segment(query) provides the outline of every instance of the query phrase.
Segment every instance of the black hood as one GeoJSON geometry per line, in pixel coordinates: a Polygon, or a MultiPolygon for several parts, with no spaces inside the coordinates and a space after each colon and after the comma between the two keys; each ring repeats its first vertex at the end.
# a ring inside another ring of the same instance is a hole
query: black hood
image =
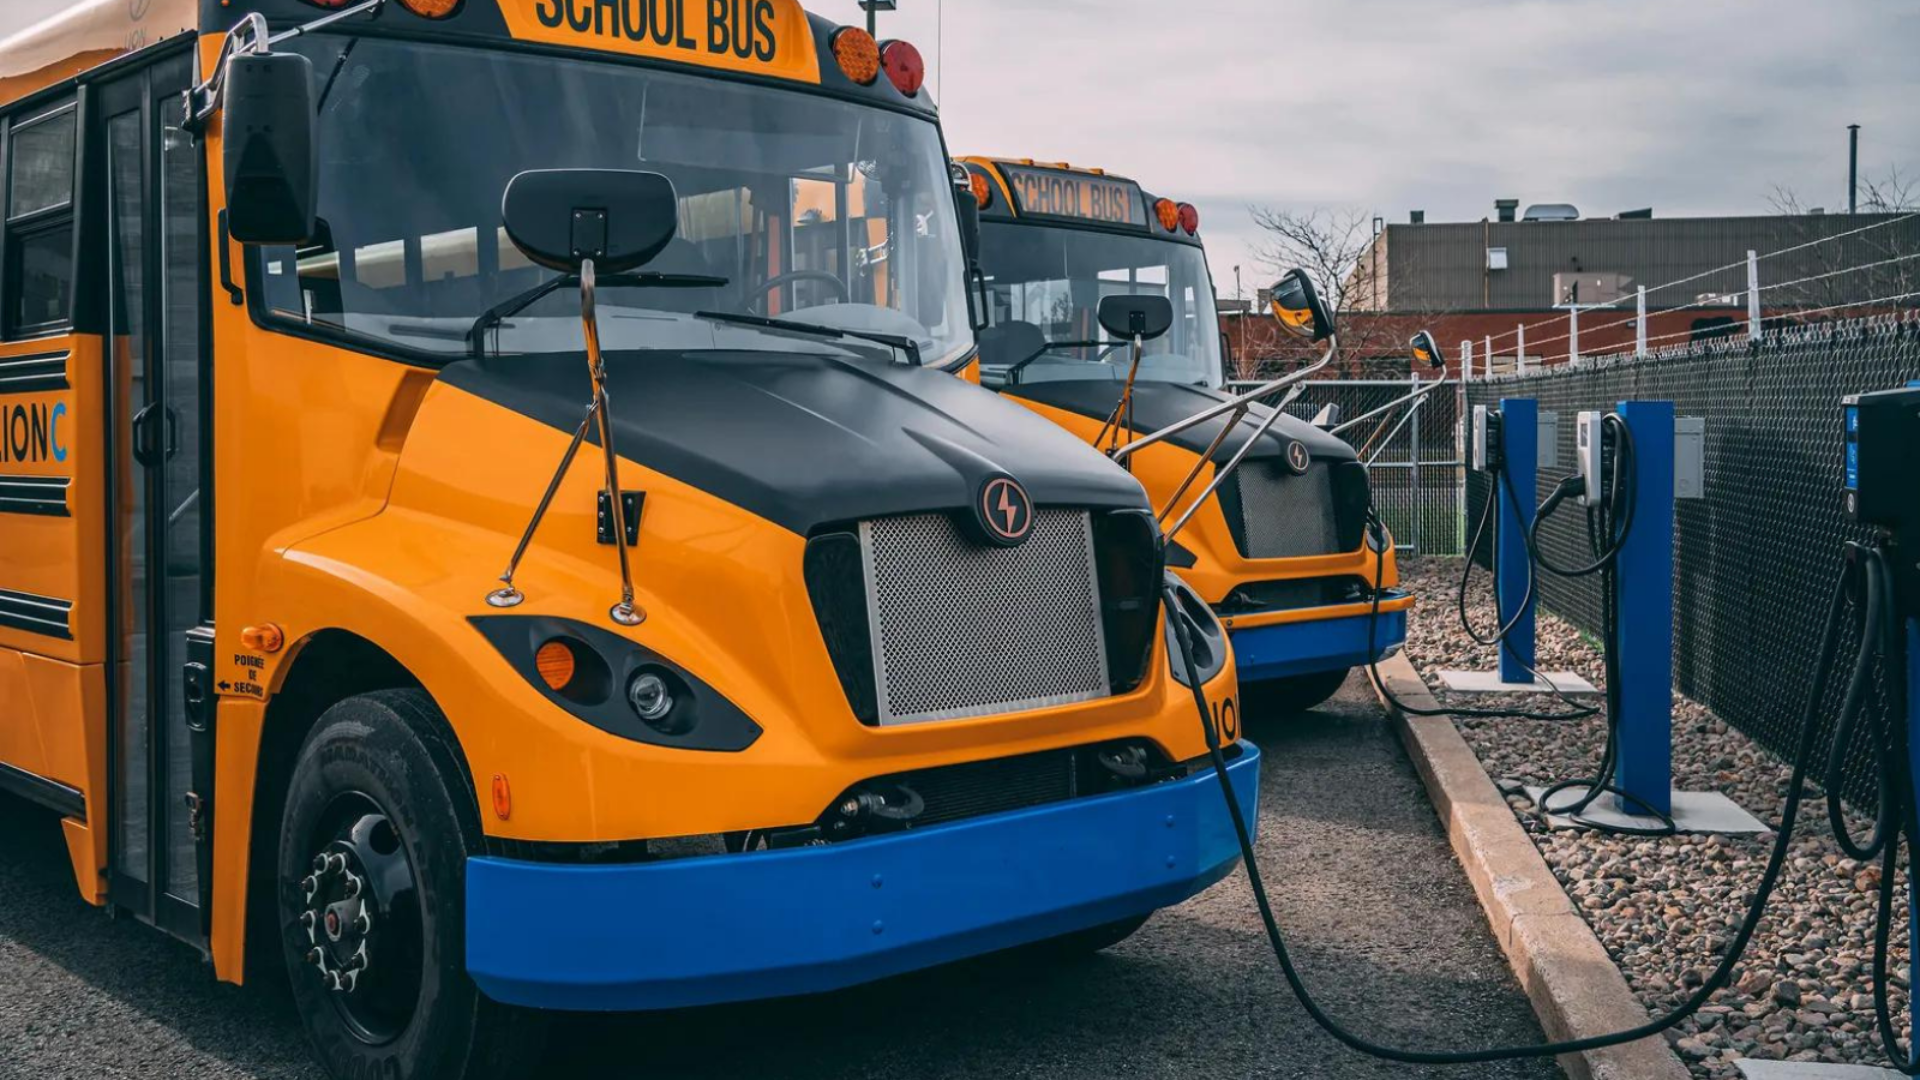
{"type": "MultiPolygon", "coordinates": [[[[1231,395],[1215,389],[1184,384],[1142,381],[1135,384],[1133,399],[1134,428],[1141,436],[1165,428],[1229,399],[1231,395]]],[[[1010,396],[1104,421],[1118,402],[1125,384],[1111,379],[1090,380],[1052,380],[1009,386],[1002,391],[1010,396]]],[[[1248,459],[1284,458],[1289,443],[1302,442],[1316,461],[1356,461],[1355,452],[1346,442],[1294,416],[1282,415],[1249,454],[1248,459]]],[[[1228,412],[1173,435],[1168,441],[1197,455],[1204,453],[1233,414],[1228,412]]],[[[1272,411],[1256,403],[1216,452],[1214,461],[1223,463],[1234,455],[1272,411]]]]}
{"type": "MultiPolygon", "coordinates": [[[[1012,476],[1025,487],[1036,505],[1142,509],[1149,505],[1137,481],[1081,441],[1024,408],[944,372],[852,356],[746,351],[608,352],[608,387],[620,456],[684,482],[805,536],[824,525],[868,518],[971,507],[979,487],[996,475],[1012,476]]],[[[442,381],[571,434],[590,399],[590,385],[582,353],[475,358],[446,365],[442,381]]]]}

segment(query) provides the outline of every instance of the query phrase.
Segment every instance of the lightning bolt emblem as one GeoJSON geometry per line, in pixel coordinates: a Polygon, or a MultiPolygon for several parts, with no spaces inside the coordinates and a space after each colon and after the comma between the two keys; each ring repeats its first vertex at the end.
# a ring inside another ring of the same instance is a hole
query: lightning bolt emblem
{"type": "Polygon", "coordinates": [[[998,508],[1005,519],[1005,531],[1010,535],[1014,534],[1018,511],[1016,506],[1010,496],[1010,488],[1004,486],[1000,489],[998,508]]]}

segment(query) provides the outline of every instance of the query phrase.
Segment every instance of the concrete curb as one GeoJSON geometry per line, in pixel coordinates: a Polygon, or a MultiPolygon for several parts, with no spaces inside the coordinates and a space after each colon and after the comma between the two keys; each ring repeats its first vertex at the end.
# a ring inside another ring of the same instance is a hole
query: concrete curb
{"type": "MultiPolygon", "coordinates": [[[[1410,716],[1382,699],[1445,828],[1451,844],[1485,910],[1496,937],[1550,1040],[1558,1041],[1604,1034],[1645,1023],[1650,1017],[1554,876],[1450,718],[1410,716]]],[[[1572,1080],[1688,1080],[1691,1075],[1664,1039],[1656,1036],[1625,1045],[1557,1059],[1572,1080]]],[[[1379,672],[1394,695],[1416,710],[1439,706],[1404,655],[1381,662],[1379,672]]]]}

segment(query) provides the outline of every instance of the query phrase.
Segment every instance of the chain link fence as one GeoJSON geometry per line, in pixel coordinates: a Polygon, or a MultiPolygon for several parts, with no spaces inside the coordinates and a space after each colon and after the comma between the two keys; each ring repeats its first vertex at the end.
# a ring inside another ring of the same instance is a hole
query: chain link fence
{"type": "MultiPolygon", "coordinates": [[[[1920,311],[1902,315],[1817,324],[1772,333],[1755,342],[1737,339],[1674,347],[1637,360],[1628,355],[1469,384],[1466,409],[1512,396],[1538,399],[1540,411],[1559,415],[1558,468],[1539,470],[1537,501],[1574,469],[1575,415],[1582,410],[1612,411],[1623,400],[1672,400],[1679,416],[1706,419],[1705,498],[1677,503],[1675,539],[1675,687],[1782,757],[1792,753],[1814,666],[1824,608],[1841,568],[1842,545],[1867,534],[1846,521],[1842,510],[1843,452],[1840,399],[1849,394],[1900,387],[1920,377],[1920,311]]],[[[1568,580],[1542,574],[1538,585],[1541,605],[1590,633],[1600,633],[1599,578],[1568,580]]],[[[1581,509],[1569,503],[1540,529],[1543,549],[1561,565],[1587,562],[1588,543],[1581,509]]],[[[1850,800],[1871,800],[1875,784],[1866,746],[1854,747],[1847,791],[1850,800]]],[[[1492,491],[1486,475],[1470,476],[1465,499],[1469,528],[1492,491]]],[[[1489,540],[1473,556],[1484,564],[1491,556],[1489,540]]],[[[1836,700],[1844,678],[1834,679],[1836,700]]]]}
{"type": "MultiPolygon", "coordinates": [[[[1451,387],[1432,391],[1417,409],[1396,408],[1341,434],[1368,464],[1375,505],[1393,534],[1398,549],[1412,554],[1459,555],[1463,549],[1461,479],[1464,465],[1459,430],[1460,394],[1451,387]]],[[[1287,409],[1290,414],[1310,421],[1329,406],[1336,407],[1340,421],[1353,420],[1408,394],[1420,384],[1406,380],[1314,380],[1306,383],[1302,393],[1287,409]]],[[[1258,384],[1240,383],[1229,385],[1228,392],[1242,392],[1258,384]]]]}

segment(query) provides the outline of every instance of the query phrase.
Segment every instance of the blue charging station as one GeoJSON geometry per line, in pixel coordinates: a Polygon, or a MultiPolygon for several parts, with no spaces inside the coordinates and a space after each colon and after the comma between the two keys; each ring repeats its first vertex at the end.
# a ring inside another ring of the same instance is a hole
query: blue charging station
{"type": "Polygon", "coordinates": [[[1620,715],[1617,719],[1619,754],[1614,783],[1631,797],[1616,799],[1625,813],[1644,813],[1647,807],[1669,815],[1672,811],[1672,702],[1675,410],[1672,401],[1622,401],[1618,411],[1633,437],[1635,506],[1632,527],[1618,557],[1620,715]]]}
{"type": "Polygon", "coordinates": [[[1497,657],[1500,682],[1508,684],[1533,684],[1536,661],[1535,598],[1529,594],[1530,558],[1527,537],[1536,513],[1536,478],[1538,462],[1538,401],[1526,398],[1506,398],[1501,400],[1501,452],[1506,481],[1497,478],[1491,495],[1499,504],[1495,544],[1500,626],[1511,626],[1497,657]],[[1501,488],[1503,482],[1511,482],[1516,499],[1509,499],[1501,488]]]}

